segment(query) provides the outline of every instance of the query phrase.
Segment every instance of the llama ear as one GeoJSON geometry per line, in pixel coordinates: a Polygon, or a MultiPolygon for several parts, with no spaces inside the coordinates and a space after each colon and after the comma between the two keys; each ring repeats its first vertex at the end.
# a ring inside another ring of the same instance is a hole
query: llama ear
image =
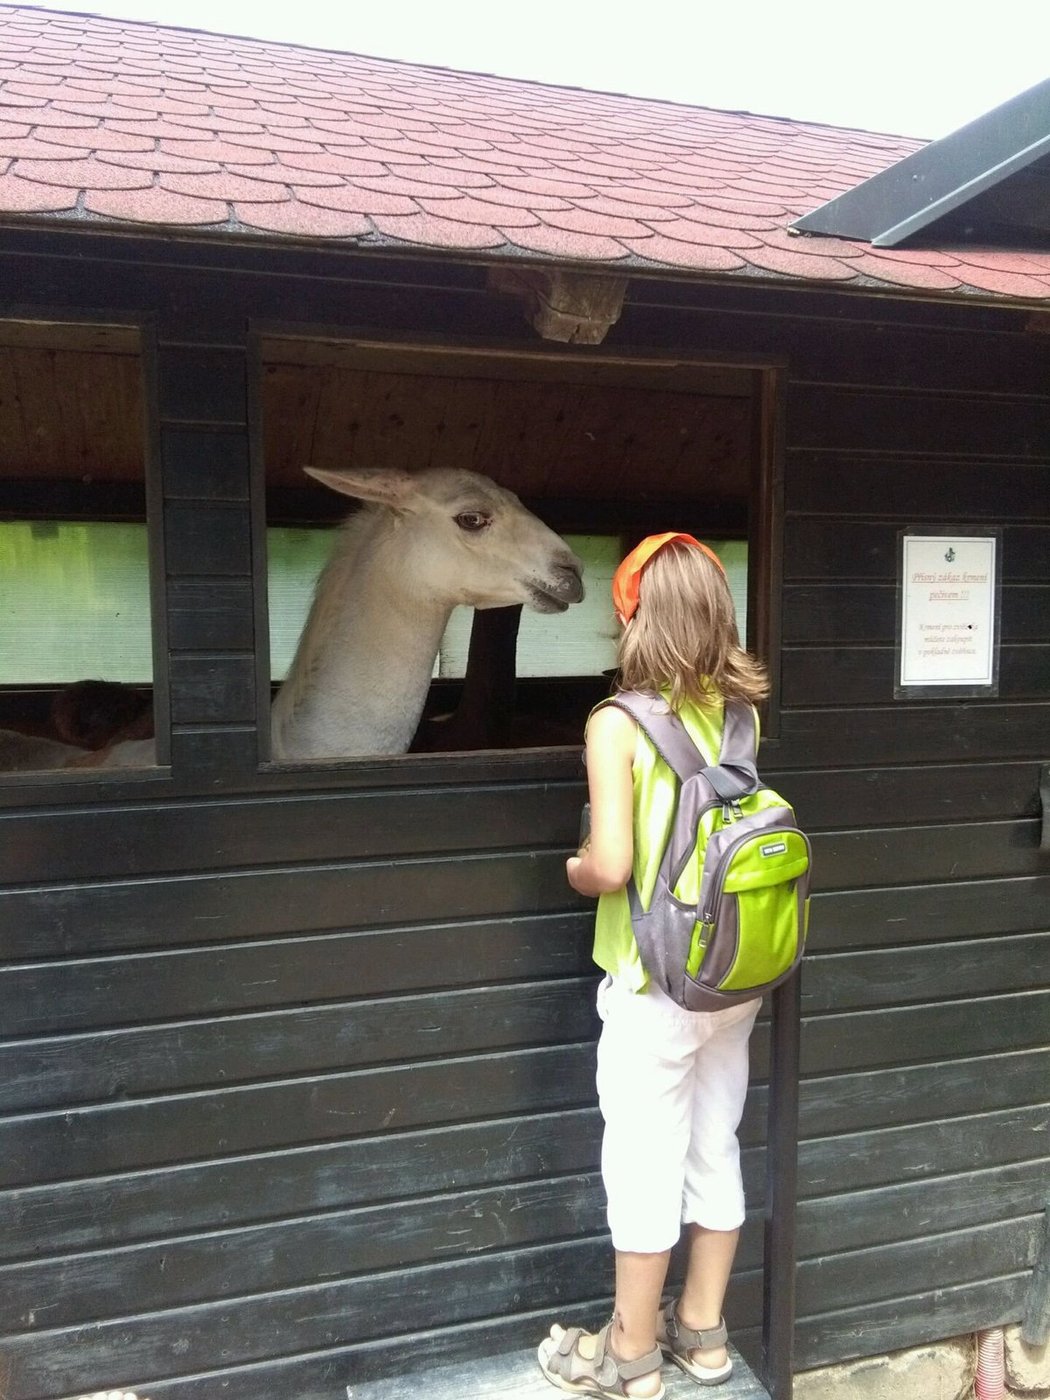
{"type": "Polygon", "coordinates": [[[395,509],[404,508],[417,489],[414,477],[408,472],[397,469],[369,468],[354,468],[330,470],[306,466],[302,469],[306,474],[334,491],[360,500],[385,505],[395,509]]]}

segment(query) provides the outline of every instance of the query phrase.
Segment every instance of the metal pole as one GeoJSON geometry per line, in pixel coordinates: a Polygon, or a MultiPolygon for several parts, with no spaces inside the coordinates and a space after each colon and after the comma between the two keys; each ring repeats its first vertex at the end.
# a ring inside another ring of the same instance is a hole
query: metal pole
{"type": "Polygon", "coordinates": [[[766,1172],[763,1301],[763,1364],[765,1385],[772,1400],[791,1400],[795,1312],[795,1254],[801,998],[801,971],[797,972],[772,993],[766,1172]]]}

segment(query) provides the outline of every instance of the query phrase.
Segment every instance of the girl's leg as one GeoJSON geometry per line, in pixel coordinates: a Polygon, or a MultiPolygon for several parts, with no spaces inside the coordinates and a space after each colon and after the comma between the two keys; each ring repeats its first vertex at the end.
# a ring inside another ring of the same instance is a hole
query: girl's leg
{"type": "MultiPolygon", "coordinates": [[[[621,1251],[615,1252],[615,1297],[613,1321],[609,1342],[613,1356],[620,1361],[630,1361],[652,1352],[656,1345],[656,1318],[670,1257],[670,1250],[659,1253],[640,1253],[621,1251]]],[[[657,1393],[661,1385],[659,1369],[625,1384],[628,1395],[642,1400],[657,1393]]],[[[594,1355],[596,1337],[589,1335],[580,1338],[579,1353],[587,1358],[594,1355]]]]}
{"type": "Polygon", "coordinates": [[[656,1344],[655,1321],[665,1281],[670,1255],[669,1250],[658,1253],[640,1253],[617,1250],[615,1256],[616,1289],[611,1340],[614,1354],[624,1360],[634,1359],[652,1351],[656,1344]]]}
{"type": "MultiPolygon", "coordinates": [[[[724,1300],[740,1230],[713,1230],[692,1222],[687,1227],[689,1246],[686,1278],[677,1307],[677,1318],[686,1326],[698,1331],[717,1328],[722,1318],[724,1300]]],[[[716,1368],[723,1366],[727,1358],[724,1345],[710,1349],[696,1349],[690,1353],[691,1359],[705,1367],[716,1368]]]]}
{"type": "MultiPolygon", "coordinates": [[[[694,1101],[690,1149],[686,1163],[684,1200],[689,1246],[686,1278],[677,1310],[680,1322],[696,1331],[718,1328],[744,1211],[744,1203],[736,1132],[744,1105],[748,1078],[748,1043],[758,1006],[756,1001],[731,1013],[717,1013],[720,1023],[698,1051],[695,1064],[694,1101]]],[[[691,1359],[705,1367],[720,1367],[727,1361],[724,1347],[691,1351],[691,1359]]]]}
{"type": "MultiPolygon", "coordinates": [[[[689,1140],[693,1071],[692,1017],[655,993],[637,994],[605,984],[599,994],[599,1010],[604,1023],[598,1050],[598,1093],[605,1124],[602,1151],[602,1172],[607,1194],[616,1269],[614,1316],[608,1343],[614,1356],[624,1362],[642,1357],[656,1349],[656,1315],[665,1281],[671,1247],[680,1234],[684,1162],[689,1140]]],[[[659,1369],[626,1383],[627,1393],[640,1400],[661,1390],[659,1369]]],[[[594,1337],[584,1335],[578,1344],[581,1355],[594,1356],[594,1337]]]]}
{"type": "Polygon", "coordinates": [[[694,1094],[695,1018],[655,991],[639,994],[612,985],[599,993],[599,1010],[604,1023],[597,1051],[597,1089],[604,1125],[601,1168],[608,1203],[608,1221],[615,1251],[626,1255],[659,1256],[670,1250],[679,1238],[682,1221],[683,1186],[690,1141],[694,1094]]]}

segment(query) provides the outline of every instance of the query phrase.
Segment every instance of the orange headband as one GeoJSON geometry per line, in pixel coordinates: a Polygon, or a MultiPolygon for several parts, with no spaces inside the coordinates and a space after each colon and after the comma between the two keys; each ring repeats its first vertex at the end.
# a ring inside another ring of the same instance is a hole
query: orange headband
{"type": "Polygon", "coordinates": [[[713,561],[724,575],[725,569],[720,559],[712,550],[688,534],[677,532],[646,536],[619,565],[613,577],[612,586],[613,603],[617,613],[627,622],[633,617],[639,604],[639,581],[644,568],[653,555],[669,542],[679,540],[699,549],[713,561]]]}

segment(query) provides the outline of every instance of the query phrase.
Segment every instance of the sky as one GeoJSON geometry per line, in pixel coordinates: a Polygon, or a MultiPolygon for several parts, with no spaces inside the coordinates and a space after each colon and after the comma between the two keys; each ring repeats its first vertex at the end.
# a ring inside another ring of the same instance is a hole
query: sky
{"type": "Polygon", "coordinates": [[[38,7],[142,20],[605,91],[926,138],[942,136],[1050,76],[1050,0],[842,0],[556,0],[286,0],[34,0],[38,7]]]}

